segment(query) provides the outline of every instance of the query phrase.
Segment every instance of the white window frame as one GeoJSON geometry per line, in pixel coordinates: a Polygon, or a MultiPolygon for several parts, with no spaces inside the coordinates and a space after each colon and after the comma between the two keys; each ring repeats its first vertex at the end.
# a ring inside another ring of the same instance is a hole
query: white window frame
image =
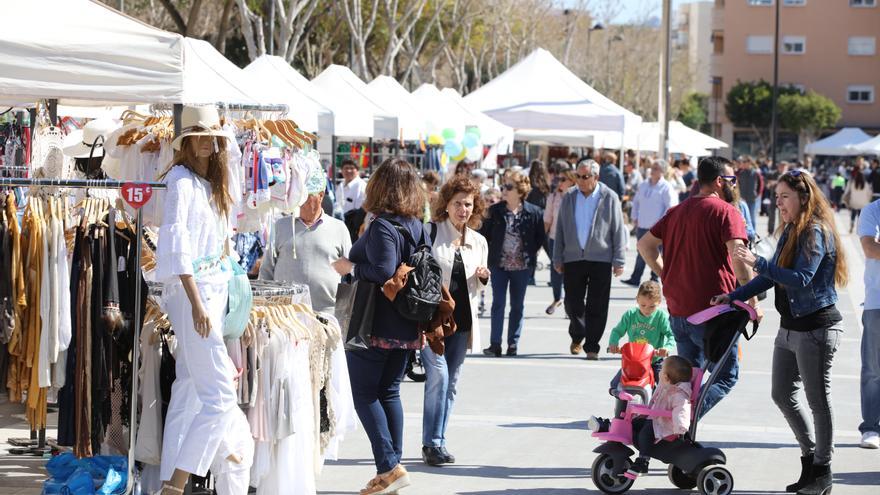
{"type": "Polygon", "coordinates": [[[849,85],[847,88],[846,102],[852,104],[874,104],[876,97],[875,87],[872,85],[849,85]],[[870,96],[868,100],[854,100],[850,98],[852,92],[868,92],[870,96]]]}
{"type": "Polygon", "coordinates": [[[857,8],[873,8],[877,6],[877,0],[850,0],[849,3],[850,7],[857,8]]]}
{"type": "Polygon", "coordinates": [[[774,4],[774,0],[747,0],[748,4],[748,6],[752,6],[761,7],[771,6],[774,4]]]}
{"type": "Polygon", "coordinates": [[[757,54],[759,55],[772,54],[774,48],[773,46],[774,40],[772,35],[748,35],[746,38],[746,52],[749,54],[757,54]],[[770,41],[767,43],[768,49],[755,49],[750,46],[750,40],[759,40],[770,41]]]}
{"type": "Polygon", "coordinates": [[[806,53],[806,36],[800,36],[790,35],[788,36],[783,36],[781,43],[781,54],[790,55],[802,55],[806,53]],[[790,51],[786,50],[786,44],[796,44],[799,43],[802,45],[802,51],[790,51]]]}
{"type": "Polygon", "coordinates": [[[872,36],[850,36],[848,39],[848,54],[852,56],[872,56],[876,55],[876,37],[872,36]],[[857,42],[871,43],[871,49],[869,53],[858,53],[853,50],[854,46],[854,42],[859,43],[857,42]]]}
{"type": "Polygon", "coordinates": [[[807,0],[783,0],[783,6],[799,7],[806,6],[807,2],[807,0]]]}

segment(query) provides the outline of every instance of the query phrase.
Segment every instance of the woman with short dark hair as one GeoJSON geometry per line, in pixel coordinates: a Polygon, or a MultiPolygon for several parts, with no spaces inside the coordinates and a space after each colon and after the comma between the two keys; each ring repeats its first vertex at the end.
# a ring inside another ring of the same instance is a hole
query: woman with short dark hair
{"type": "MultiPolygon", "coordinates": [[[[377,474],[360,493],[364,495],[392,493],[410,484],[408,473],[401,463],[403,443],[403,412],[399,390],[405,372],[409,351],[422,348],[422,339],[416,322],[403,318],[388,299],[380,293],[376,295],[370,347],[360,350],[347,350],[346,355],[355,408],[371,443],[377,474]]],[[[425,193],[416,169],[404,160],[393,158],[385,161],[378,167],[367,185],[364,209],[376,216],[363,234],[351,247],[349,259],[341,258],[332,264],[340,275],[353,273],[355,279],[374,283],[380,287],[393,276],[398,266],[412,254],[416,247],[408,242],[401,230],[405,229],[416,243],[426,242],[421,217],[425,203],[425,193]]]]}
{"type": "Polygon", "coordinates": [[[493,293],[490,346],[482,351],[487,355],[500,357],[507,292],[509,285],[511,307],[508,321],[507,356],[516,356],[523,323],[523,309],[525,294],[532,268],[536,267],[537,251],[543,246],[546,236],[543,220],[543,210],[525,200],[531,189],[529,178],[517,171],[508,171],[504,176],[502,184],[502,201],[489,208],[489,215],[480,231],[488,241],[489,253],[488,260],[492,278],[492,289],[493,293]]]}

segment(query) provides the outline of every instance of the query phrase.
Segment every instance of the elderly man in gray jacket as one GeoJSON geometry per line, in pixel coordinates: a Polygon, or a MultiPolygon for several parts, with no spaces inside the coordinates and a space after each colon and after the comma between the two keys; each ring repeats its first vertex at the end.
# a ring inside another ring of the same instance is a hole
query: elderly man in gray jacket
{"type": "Polygon", "coordinates": [[[623,218],[620,200],[615,193],[599,181],[600,167],[595,161],[587,159],[579,163],[576,172],[576,187],[571,188],[564,196],[559,211],[553,257],[554,269],[563,274],[565,292],[564,305],[570,319],[569,332],[572,340],[570,351],[574,356],[585,350],[587,360],[597,360],[600,348],[599,343],[606,327],[612,274],[617,277],[623,274],[627,233],[623,218]]]}

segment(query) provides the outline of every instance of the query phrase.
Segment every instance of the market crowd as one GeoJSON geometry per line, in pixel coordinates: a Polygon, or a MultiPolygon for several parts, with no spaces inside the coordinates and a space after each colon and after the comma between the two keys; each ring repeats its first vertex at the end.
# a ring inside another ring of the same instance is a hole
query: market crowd
{"type": "MultiPolygon", "coordinates": [[[[635,306],[614,327],[608,352],[620,352],[621,338],[644,338],[661,350],[654,370],[659,374],[663,357],[676,354],[697,367],[705,364],[704,326],[690,324],[686,318],[712,304],[743,300],[763,311],[777,310],[781,323],[772,362],[772,398],[792,428],[802,451],[802,476],[786,490],[801,493],[822,493],[832,485],[833,424],[830,371],[844,322],[836,306],[838,288],[848,284],[848,270],[834,214],[843,209],[850,211],[849,231],[858,235],[866,257],[866,299],[863,321],[861,402],[863,415],[861,448],[880,449],[880,161],[874,160],[781,162],[774,168],[765,160],[751,157],[662,160],[627,152],[622,160],[612,151],[591,150],[546,164],[537,160],[490,174],[467,161],[456,164],[444,178],[433,171],[421,172],[401,159],[386,159],[366,180],[354,161],[342,161],[340,183],[315,191],[292,226],[278,225],[282,242],[295,242],[297,251],[310,252],[317,246],[331,250],[332,272],[318,263],[282,259],[289,250],[277,250],[278,260],[267,254],[259,275],[308,282],[313,294],[326,294],[331,305],[339,275],[381,284],[397,276],[397,268],[423,243],[429,244],[442,272],[445,299],[453,302],[443,316],[446,331],[424,333],[422,327],[402,317],[388,300],[378,297],[368,348],[347,352],[356,409],[372,445],[377,474],[360,493],[391,493],[410,484],[402,459],[403,412],[398,388],[416,350],[426,371],[421,459],[431,467],[456,462],[445,440],[466,354],[474,352],[496,358],[517,356],[528,340],[522,311],[527,290],[534,284],[541,249],[550,260],[552,295],[545,313],[566,312],[570,341],[566,351],[595,362],[603,351],[599,344],[606,330],[612,279],[639,288],[635,306]],[[486,292],[491,292],[488,347],[480,349],[480,316],[486,315],[486,292]],[[635,266],[625,267],[626,247],[638,247],[635,266]],[[759,233],[756,219],[768,215],[769,230],[759,233]],[[775,307],[759,303],[773,289],[775,307]],[[806,405],[797,395],[802,385],[806,392],[806,405]]],[[[703,415],[735,387],[739,375],[738,348],[732,348],[706,396],[703,415]]]]}

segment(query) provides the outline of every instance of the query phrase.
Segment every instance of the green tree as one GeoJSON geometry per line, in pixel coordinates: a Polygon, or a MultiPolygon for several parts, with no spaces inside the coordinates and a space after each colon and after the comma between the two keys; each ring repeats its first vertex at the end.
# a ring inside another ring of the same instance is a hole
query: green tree
{"type": "Polygon", "coordinates": [[[805,94],[795,93],[780,96],[778,103],[780,122],[783,127],[791,131],[805,136],[810,142],[824,129],[835,126],[841,117],[841,109],[830,99],[811,90],[805,94]]]}
{"type": "Polygon", "coordinates": [[[701,130],[704,125],[707,121],[709,96],[706,94],[695,92],[688,93],[682,102],[676,119],[685,125],[696,130],[701,130]]]}
{"type": "MultiPolygon", "coordinates": [[[[735,126],[751,129],[758,139],[763,149],[767,151],[769,142],[769,129],[772,117],[772,98],[773,88],[771,84],[762,79],[758,81],[743,82],[739,81],[728,93],[725,105],[725,111],[728,118],[735,126]]],[[[795,87],[779,87],[779,97],[801,93],[795,87]]]]}

